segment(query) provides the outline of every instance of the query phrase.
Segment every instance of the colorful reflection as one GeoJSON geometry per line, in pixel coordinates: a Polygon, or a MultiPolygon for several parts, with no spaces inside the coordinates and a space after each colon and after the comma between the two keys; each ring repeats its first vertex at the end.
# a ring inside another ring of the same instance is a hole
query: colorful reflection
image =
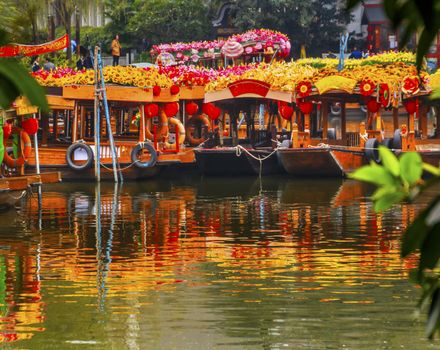
{"type": "MultiPolygon", "coordinates": [[[[183,311],[188,318],[193,310],[178,299],[184,299],[198,310],[191,320],[207,317],[220,328],[226,343],[244,347],[259,344],[255,339],[248,344],[239,328],[253,327],[254,309],[250,305],[263,304],[270,326],[290,320],[279,315],[291,301],[294,306],[300,299],[311,303],[311,310],[321,305],[365,305],[379,303],[382,291],[389,288],[396,292],[416,263],[415,257],[402,261],[399,254],[399,234],[416,215],[416,207],[408,205],[396,206],[393,211],[383,214],[375,214],[367,197],[369,189],[355,182],[335,180],[321,181],[296,180],[281,178],[259,180],[249,179],[209,179],[129,184],[119,187],[105,183],[98,186],[87,184],[64,184],[47,187],[40,198],[36,193],[29,197],[17,215],[6,214],[3,218],[0,240],[0,272],[1,342],[23,341],[23,347],[44,346],[73,346],[85,341],[100,346],[123,346],[129,348],[140,348],[144,345],[159,347],[174,346],[163,337],[166,318],[178,329],[191,330],[191,323],[178,323],[183,311]],[[197,294],[198,298],[187,300],[187,295],[197,294]],[[226,325],[220,322],[224,318],[233,320],[226,325]],[[175,307],[168,316],[170,304],[175,307]]],[[[202,345],[213,346],[212,339],[199,339],[202,345]]],[[[277,338],[269,332],[258,336],[262,339],[277,338]]]]}

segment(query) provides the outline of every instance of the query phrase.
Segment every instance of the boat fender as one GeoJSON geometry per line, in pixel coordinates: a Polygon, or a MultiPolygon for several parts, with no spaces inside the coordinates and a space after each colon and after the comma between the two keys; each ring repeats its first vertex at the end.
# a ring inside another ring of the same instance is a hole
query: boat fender
{"type": "Polygon", "coordinates": [[[342,107],[339,105],[335,103],[330,106],[331,114],[336,115],[340,115],[341,113],[342,107]]]}
{"type": "Polygon", "coordinates": [[[394,133],[393,142],[393,148],[396,149],[401,149],[402,147],[402,140],[401,131],[400,129],[396,129],[394,133]]]}
{"type": "Polygon", "coordinates": [[[380,159],[378,149],[379,143],[377,139],[375,138],[371,138],[366,141],[365,146],[365,155],[368,161],[368,162],[373,161],[377,163],[380,163],[380,159]]]}
{"type": "Polygon", "coordinates": [[[327,138],[330,140],[336,140],[336,129],[334,128],[329,128],[327,131],[327,138]]]}
{"type": "MultiPolygon", "coordinates": [[[[12,134],[16,134],[20,136],[21,150],[22,155],[16,159],[12,157],[5,151],[4,156],[3,162],[10,168],[16,168],[20,166],[24,165],[31,152],[32,148],[31,140],[29,134],[20,128],[18,127],[12,127],[12,134]]],[[[3,141],[6,143],[6,140],[3,141]]]]}
{"type": "Polygon", "coordinates": [[[94,155],[92,150],[90,146],[82,142],[78,142],[71,144],[68,148],[66,152],[66,161],[69,167],[74,170],[76,171],[80,171],[88,169],[93,166],[94,160],[94,155]],[[81,149],[86,153],[87,157],[87,158],[84,163],[80,164],[79,165],[75,163],[73,156],[74,156],[74,151],[81,149]]]}
{"type": "Polygon", "coordinates": [[[386,138],[382,141],[382,145],[383,145],[388,148],[391,149],[393,149],[393,138],[386,138]]]}
{"type": "Polygon", "coordinates": [[[138,167],[142,169],[153,167],[156,164],[157,160],[157,153],[154,147],[151,143],[147,142],[143,142],[145,143],[140,143],[135,146],[132,150],[131,153],[131,159],[134,164],[138,167]],[[146,151],[150,154],[150,158],[149,160],[144,162],[139,160],[139,153],[146,151]]]}

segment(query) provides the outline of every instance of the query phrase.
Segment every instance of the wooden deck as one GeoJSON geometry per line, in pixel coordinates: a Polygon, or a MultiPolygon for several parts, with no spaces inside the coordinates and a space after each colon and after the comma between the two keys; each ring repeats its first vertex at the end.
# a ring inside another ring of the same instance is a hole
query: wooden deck
{"type": "Polygon", "coordinates": [[[61,181],[61,172],[50,172],[48,173],[27,175],[14,177],[8,177],[0,178],[0,191],[24,190],[28,188],[33,185],[40,184],[57,183],[61,181]]]}

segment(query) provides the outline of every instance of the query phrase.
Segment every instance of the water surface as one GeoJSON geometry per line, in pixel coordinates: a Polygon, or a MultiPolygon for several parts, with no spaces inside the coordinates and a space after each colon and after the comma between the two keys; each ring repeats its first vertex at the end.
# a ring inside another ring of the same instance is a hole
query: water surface
{"type": "Polygon", "coordinates": [[[424,336],[424,317],[416,320],[413,314],[419,291],[407,281],[408,271],[416,265],[416,258],[401,260],[399,250],[401,232],[416,215],[416,206],[399,205],[384,214],[375,215],[368,197],[368,189],[354,182],[338,180],[299,180],[275,178],[204,179],[127,183],[119,188],[107,183],[100,185],[77,183],[46,186],[40,202],[36,193],[23,200],[21,209],[0,214],[0,286],[1,340],[5,349],[325,349],[439,349],[439,342],[429,343],[424,336]]]}

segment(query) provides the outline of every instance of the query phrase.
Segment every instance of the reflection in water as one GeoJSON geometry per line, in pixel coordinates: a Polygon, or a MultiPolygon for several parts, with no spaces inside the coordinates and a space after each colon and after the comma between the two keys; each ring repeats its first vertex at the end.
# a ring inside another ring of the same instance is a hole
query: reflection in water
{"type": "Polygon", "coordinates": [[[416,265],[415,257],[402,261],[399,256],[400,233],[416,215],[414,206],[402,205],[384,214],[375,214],[367,197],[367,188],[355,182],[337,180],[319,181],[297,180],[276,177],[262,179],[206,179],[189,181],[132,183],[119,187],[109,184],[63,184],[46,187],[42,197],[35,194],[27,199],[18,213],[10,212],[0,215],[0,280],[1,340],[5,346],[24,348],[75,348],[80,345],[95,348],[159,349],[220,348],[307,349],[438,348],[437,344],[426,344],[421,324],[416,323],[415,332],[408,332],[413,326],[411,315],[418,293],[407,281],[408,270],[416,265]]]}

